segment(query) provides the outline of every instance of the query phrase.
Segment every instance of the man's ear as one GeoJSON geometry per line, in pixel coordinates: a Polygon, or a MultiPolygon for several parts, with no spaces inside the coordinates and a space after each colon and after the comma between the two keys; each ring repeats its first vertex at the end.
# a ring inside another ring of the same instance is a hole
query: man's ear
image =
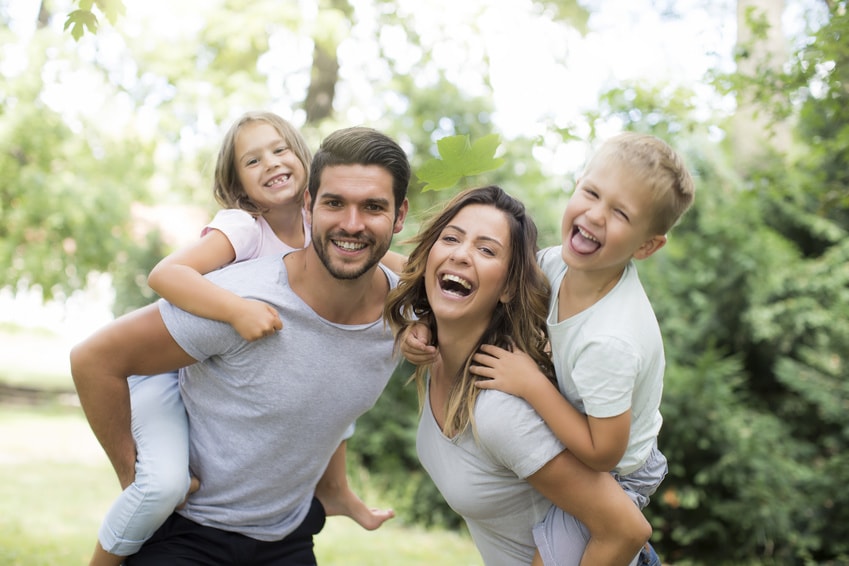
{"type": "Polygon", "coordinates": [[[655,235],[643,243],[636,251],[633,256],[636,259],[645,259],[651,256],[665,245],[667,241],[666,235],[655,235]]]}
{"type": "Polygon", "coordinates": [[[405,199],[401,206],[400,206],[394,222],[393,233],[397,234],[403,229],[404,223],[408,212],[409,206],[409,201],[405,197],[405,199]]]}
{"type": "Polygon", "coordinates": [[[309,191],[305,189],[304,194],[304,208],[307,214],[307,219],[310,225],[312,224],[312,199],[309,191]]]}

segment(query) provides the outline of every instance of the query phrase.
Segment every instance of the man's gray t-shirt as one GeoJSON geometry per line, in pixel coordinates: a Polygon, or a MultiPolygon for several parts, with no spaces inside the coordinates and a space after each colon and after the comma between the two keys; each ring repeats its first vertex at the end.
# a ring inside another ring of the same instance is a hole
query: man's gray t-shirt
{"type": "MultiPolygon", "coordinates": [[[[240,295],[266,302],[278,310],[284,328],[275,334],[253,342],[244,341],[230,325],[190,314],[164,301],[159,302],[163,321],[178,345],[199,362],[180,370],[180,389],[189,419],[190,468],[202,484],[179,514],[203,525],[236,532],[261,540],[281,540],[302,522],[311,504],[314,488],[349,425],[374,405],[393,370],[393,335],[381,318],[370,324],[352,326],[332,323],[318,316],[289,286],[288,273],[280,254],[235,264],[207,275],[211,281],[240,295]]],[[[383,268],[391,287],[397,285],[397,275],[383,268]]]]}

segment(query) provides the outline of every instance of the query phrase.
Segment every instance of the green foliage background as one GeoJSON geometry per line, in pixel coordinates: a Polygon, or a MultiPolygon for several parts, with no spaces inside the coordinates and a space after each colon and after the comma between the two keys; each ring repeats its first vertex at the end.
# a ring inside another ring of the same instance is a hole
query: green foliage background
{"type": "MultiPolygon", "coordinates": [[[[586,115],[582,129],[550,124],[539,138],[505,138],[494,128],[486,56],[477,93],[466,93],[432,55],[434,40],[389,2],[373,1],[379,28],[396,30],[419,55],[416,70],[376,32],[374,64],[361,71],[375,87],[367,104],[369,121],[402,141],[421,177],[411,189],[413,216],[398,241],[398,250],[430,209],[467,184],[499,183],[525,201],[541,228],[541,246],[558,243],[560,217],[571,181],[546,172],[532,154],[553,138],[565,143],[580,134],[591,142],[608,125],[654,133],[680,149],[698,180],[696,205],[672,232],[667,247],[638,266],[664,333],[668,365],[660,445],[670,461],[670,473],[646,511],[656,531],[652,540],[666,561],[678,564],[849,564],[849,418],[849,121],[849,17],[845,0],[806,4],[809,28],[783,68],[751,75],[715,71],[709,78],[718,97],[749,95],[761,111],[791,132],[792,143],[746,162],[735,150],[731,112],[703,113],[693,89],[669,84],[622,83],[600,95],[597,108],[586,115]],[[480,175],[464,159],[445,158],[439,139],[491,143],[495,134],[500,145],[480,175]],[[442,191],[422,190],[436,181],[446,181],[442,191]]],[[[174,39],[167,52],[126,31],[120,47],[93,49],[106,26],[128,24],[117,0],[109,0],[45,14],[45,21],[65,21],[75,8],[107,9],[96,34],[82,32],[78,42],[47,24],[38,27],[27,47],[30,71],[2,77],[0,132],[0,286],[41,287],[46,297],[63,297],[84,286],[91,273],[112,272],[118,295],[116,314],[153,299],[144,285],[146,272],[170,247],[155,229],[140,234],[132,213],[134,203],[189,203],[214,211],[209,192],[212,160],[221,131],[242,108],[273,106],[272,92],[288,91],[297,118],[311,96],[295,82],[273,83],[257,62],[281,36],[296,43],[312,29],[292,11],[271,10],[271,3],[213,2],[196,37],[174,39]],[[155,135],[143,135],[137,126],[115,133],[79,117],[63,115],[44,103],[45,78],[68,69],[98,73],[112,100],[122,100],[131,115],[153,117],[155,135]],[[132,80],[117,73],[112,56],[135,70],[132,80]],[[259,22],[254,13],[281,14],[259,22]]],[[[414,445],[418,401],[400,372],[373,410],[360,420],[349,450],[368,468],[404,517],[427,524],[460,525],[418,465],[414,445]]],[[[356,10],[343,0],[321,1],[312,44],[337,47],[357,24],[356,10]]],[[[573,1],[536,2],[540,15],[583,29],[588,12],[573,1]]],[[[304,122],[303,131],[313,145],[327,132],[345,123],[337,111],[304,122]]],[[[0,6],[0,44],[17,38],[10,19],[0,6]]]]}

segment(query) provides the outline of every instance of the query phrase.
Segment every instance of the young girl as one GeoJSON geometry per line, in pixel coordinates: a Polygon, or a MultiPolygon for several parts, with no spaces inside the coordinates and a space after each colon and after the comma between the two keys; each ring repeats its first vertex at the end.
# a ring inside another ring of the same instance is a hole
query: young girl
{"type": "MultiPolygon", "coordinates": [[[[164,258],[151,272],[148,284],[165,299],[192,314],[229,323],[245,340],[253,341],[283,329],[277,311],[264,302],[238,296],[211,283],[202,275],[232,263],[306,247],[310,242],[310,231],[303,206],[311,155],[302,135],[281,117],[269,112],[248,112],[235,122],[226,134],[217,158],[214,183],[215,198],[223,208],[203,231],[199,241],[164,258]]],[[[136,470],[117,470],[124,491],[112,505],[102,525],[91,565],[119,565],[125,556],[135,553],[203,478],[190,478],[188,463],[188,425],[180,397],[177,373],[130,378],[132,427],[137,449],[136,470]]],[[[348,487],[345,466],[345,443],[344,439],[315,490],[328,515],[348,515],[366,529],[373,530],[395,514],[390,510],[369,509],[348,487]]],[[[387,256],[392,268],[399,269],[398,254],[387,256]]],[[[346,436],[353,433],[353,424],[346,436]]]]}

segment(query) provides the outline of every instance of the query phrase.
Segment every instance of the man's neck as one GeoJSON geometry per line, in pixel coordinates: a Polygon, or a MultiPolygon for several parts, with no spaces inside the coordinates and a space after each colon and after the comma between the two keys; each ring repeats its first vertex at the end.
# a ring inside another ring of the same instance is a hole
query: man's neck
{"type": "Polygon", "coordinates": [[[381,269],[376,265],[361,276],[355,279],[339,279],[330,274],[311,246],[287,255],[283,259],[287,268],[290,287],[316,314],[331,322],[352,325],[373,323],[381,317],[386,296],[389,290],[388,279],[381,269]]]}

